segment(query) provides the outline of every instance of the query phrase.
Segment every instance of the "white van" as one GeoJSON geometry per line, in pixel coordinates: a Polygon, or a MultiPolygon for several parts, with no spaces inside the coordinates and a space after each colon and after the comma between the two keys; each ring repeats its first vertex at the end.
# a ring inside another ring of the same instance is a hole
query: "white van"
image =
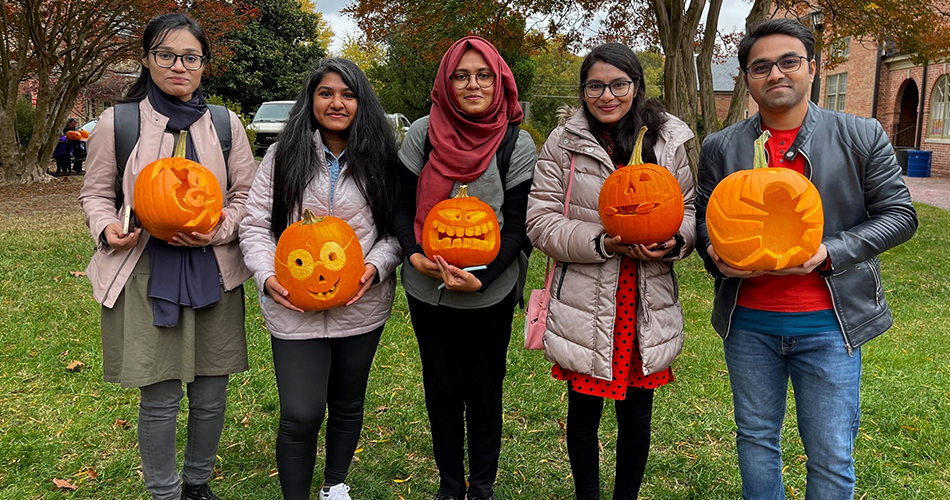
{"type": "Polygon", "coordinates": [[[269,101],[261,104],[248,128],[257,132],[256,141],[254,145],[255,155],[259,156],[263,156],[269,146],[275,142],[279,133],[281,132],[289,118],[290,112],[296,101],[269,101]]]}

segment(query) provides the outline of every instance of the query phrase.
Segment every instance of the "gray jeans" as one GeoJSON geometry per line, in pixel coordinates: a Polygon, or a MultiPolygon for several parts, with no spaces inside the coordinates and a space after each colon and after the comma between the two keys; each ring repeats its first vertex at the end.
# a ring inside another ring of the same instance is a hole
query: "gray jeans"
{"type": "Polygon", "coordinates": [[[187,385],[188,407],[187,440],[181,479],[177,473],[176,456],[176,423],[181,401],[184,395],[181,380],[164,381],[140,388],[141,394],[138,428],[138,441],[143,468],[145,485],[154,500],[179,500],[181,496],[181,480],[188,484],[198,485],[207,483],[212,475],[218,446],[224,423],[227,395],[228,375],[197,378],[187,385]]]}

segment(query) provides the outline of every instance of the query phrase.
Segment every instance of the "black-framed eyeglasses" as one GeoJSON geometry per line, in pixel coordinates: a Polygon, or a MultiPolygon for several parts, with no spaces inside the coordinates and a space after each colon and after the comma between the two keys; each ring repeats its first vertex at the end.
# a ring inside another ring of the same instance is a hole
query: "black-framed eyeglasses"
{"type": "Polygon", "coordinates": [[[493,85],[495,78],[495,74],[487,71],[474,73],[460,72],[453,73],[450,77],[453,86],[457,89],[461,90],[467,87],[474,76],[476,84],[481,88],[489,88],[493,85]]]}
{"type": "Polygon", "coordinates": [[[625,97],[630,91],[633,83],[639,80],[616,80],[608,84],[595,80],[586,82],[583,86],[587,97],[592,98],[600,98],[604,93],[605,89],[609,89],[610,93],[615,97],[625,97]]]}
{"type": "Polygon", "coordinates": [[[798,71],[802,65],[802,61],[809,59],[805,56],[787,56],[775,61],[765,61],[757,62],[749,66],[746,70],[747,75],[753,79],[762,79],[766,78],[771,74],[773,66],[777,67],[781,73],[786,74],[798,71]]]}
{"type": "Polygon", "coordinates": [[[201,68],[206,58],[203,56],[195,54],[177,54],[168,51],[152,50],[151,53],[157,65],[163,68],[172,68],[180,58],[184,68],[188,70],[197,70],[201,68]]]}

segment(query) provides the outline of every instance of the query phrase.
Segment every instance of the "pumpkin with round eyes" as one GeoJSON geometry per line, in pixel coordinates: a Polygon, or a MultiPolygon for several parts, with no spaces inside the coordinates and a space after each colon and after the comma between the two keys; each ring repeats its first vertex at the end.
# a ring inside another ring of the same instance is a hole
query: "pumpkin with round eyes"
{"type": "Polygon", "coordinates": [[[433,260],[437,254],[444,258],[448,263],[461,268],[488,264],[496,258],[500,248],[500,232],[496,215],[491,207],[477,198],[468,196],[467,185],[462,185],[456,197],[440,201],[429,212],[423,224],[421,245],[427,257],[433,260]]]}
{"type": "Polygon", "coordinates": [[[223,204],[222,190],[214,174],[205,167],[193,161],[185,159],[185,145],[187,132],[182,131],[173,157],[160,159],[145,166],[137,176],[134,191],[134,206],[135,214],[144,229],[153,236],[170,242],[177,232],[207,234],[218,224],[223,204]]]}
{"type": "Polygon", "coordinates": [[[609,175],[601,189],[598,202],[599,213],[606,232],[611,237],[620,235],[622,244],[648,244],[664,242],[677,233],[684,218],[684,200],[679,183],[667,169],[661,166],[642,162],[642,141],[647,128],[642,126],[636,141],[633,154],[628,164],[619,168],[609,175]]]}
{"type": "Polygon", "coordinates": [[[346,222],[333,216],[317,217],[309,209],[305,209],[302,220],[287,227],[279,238],[275,254],[275,272],[278,282],[289,292],[287,298],[292,304],[306,311],[323,310],[343,305],[356,295],[360,287],[360,280],[365,270],[362,248],[355,232],[346,222]]]}
{"type": "Polygon", "coordinates": [[[715,187],[708,202],[706,216],[708,234],[712,245],[719,257],[731,267],[744,270],[775,270],[801,266],[818,251],[823,235],[823,210],[820,195],[815,186],[803,175],[789,168],[768,166],[764,145],[771,135],[767,130],[755,141],[754,168],[735,172],[726,177],[715,187]]]}
{"type": "Polygon", "coordinates": [[[66,139],[70,141],[79,141],[84,139],[82,135],[79,131],[68,131],[65,135],[66,139]]]}

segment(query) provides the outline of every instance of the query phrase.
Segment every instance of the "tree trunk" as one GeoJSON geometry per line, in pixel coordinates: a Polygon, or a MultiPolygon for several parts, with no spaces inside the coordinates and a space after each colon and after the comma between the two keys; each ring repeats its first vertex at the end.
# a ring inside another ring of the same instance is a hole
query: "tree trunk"
{"type": "Polygon", "coordinates": [[[713,82],[711,65],[713,52],[716,43],[720,10],[722,5],[722,0],[711,0],[707,17],[703,39],[697,59],[697,68],[699,84],[699,91],[700,105],[704,127],[702,136],[697,138],[700,144],[706,135],[716,132],[720,129],[715,100],[715,90],[713,82]]]}
{"type": "MultiPolygon", "coordinates": [[[[723,126],[729,126],[743,119],[743,110],[745,109],[747,101],[747,87],[744,79],[742,76],[744,69],[740,68],[740,76],[736,80],[728,114],[723,126]]],[[[772,2],[771,0],[754,0],[752,8],[746,19],[745,26],[745,32],[747,33],[753,28],[765,20],[772,2]]]]}

